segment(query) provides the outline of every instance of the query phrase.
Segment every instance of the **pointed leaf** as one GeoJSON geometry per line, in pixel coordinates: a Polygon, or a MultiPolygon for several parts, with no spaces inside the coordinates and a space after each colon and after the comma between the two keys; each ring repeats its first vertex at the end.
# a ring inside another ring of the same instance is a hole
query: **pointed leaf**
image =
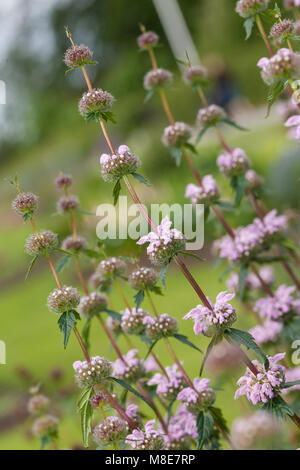
{"type": "Polygon", "coordinates": [[[224,333],[233,341],[239,345],[243,345],[248,349],[253,350],[263,361],[266,369],[270,368],[269,367],[269,363],[268,359],[264,353],[256,343],[250,333],[232,328],[228,328],[230,329],[226,329],[224,333]]]}
{"type": "Polygon", "coordinates": [[[33,257],[30,263],[26,273],[25,279],[26,281],[29,276],[35,263],[38,258],[38,255],[37,255],[33,257]]]}
{"type": "Polygon", "coordinates": [[[132,393],[143,401],[154,411],[155,411],[152,405],[145,399],[143,395],[142,395],[132,387],[128,384],[122,380],[112,377],[108,377],[107,380],[110,380],[119,384],[119,385],[132,393]]]}
{"type": "Polygon", "coordinates": [[[190,342],[186,336],[179,334],[174,334],[172,337],[176,339],[182,343],[188,346],[201,353],[203,353],[200,349],[191,342],[190,342]]]}
{"type": "Polygon", "coordinates": [[[61,273],[69,264],[72,256],[68,254],[62,256],[59,260],[56,266],[56,270],[57,274],[61,273]]]}
{"type": "Polygon", "coordinates": [[[136,308],[137,309],[139,309],[140,306],[144,300],[145,294],[144,290],[139,290],[141,291],[138,291],[136,295],[134,295],[135,302],[136,308]]]}

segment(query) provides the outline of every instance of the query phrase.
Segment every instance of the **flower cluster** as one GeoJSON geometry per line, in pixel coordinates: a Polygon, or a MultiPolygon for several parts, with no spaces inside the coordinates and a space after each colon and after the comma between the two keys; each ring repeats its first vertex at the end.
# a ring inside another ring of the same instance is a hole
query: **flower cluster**
{"type": "Polygon", "coordinates": [[[73,68],[82,67],[80,66],[91,64],[91,61],[93,53],[91,51],[87,46],[80,44],[82,45],[76,45],[68,49],[65,53],[64,58],[64,62],[68,67],[73,68]]]}
{"type": "Polygon", "coordinates": [[[72,184],[72,176],[67,174],[61,174],[56,178],[55,182],[56,186],[60,189],[62,188],[64,189],[70,187],[72,184]]]}
{"type": "Polygon", "coordinates": [[[106,113],[110,111],[112,107],[114,101],[114,97],[108,92],[101,89],[94,89],[85,93],[82,97],[79,103],[79,112],[85,119],[89,120],[93,118],[97,118],[101,117],[102,113],[106,113]]]}
{"type": "Polygon", "coordinates": [[[93,431],[93,435],[94,441],[98,444],[106,444],[115,442],[125,438],[129,430],[126,421],[118,417],[114,416],[109,416],[98,424],[93,431]]]}
{"type": "Polygon", "coordinates": [[[300,116],[298,115],[293,115],[285,122],[285,126],[289,128],[292,128],[292,136],[295,140],[300,141],[300,116]]]}
{"type": "Polygon", "coordinates": [[[102,154],[100,158],[101,169],[101,173],[104,180],[108,182],[115,182],[124,176],[130,174],[135,173],[140,165],[140,162],[137,156],[130,152],[129,146],[124,145],[119,146],[117,154],[115,155],[102,154]]]}
{"type": "Polygon", "coordinates": [[[232,428],[232,435],[233,441],[237,448],[241,450],[249,450],[254,444],[257,441],[269,439],[276,435],[280,429],[280,425],[278,420],[268,412],[260,410],[249,416],[240,418],[234,421],[232,428]]]}
{"type": "Polygon", "coordinates": [[[73,211],[77,209],[79,205],[79,201],[77,197],[78,196],[71,195],[69,196],[64,196],[59,199],[57,203],[57,212],[61,214],[65,213],[63,212],[68,212],[73,211]]]}
{"type": "Polygon", "coordinates": [[[145,369],[141,360],[136,356],[138,352],[136,349],[131,349],[127,354],[123,356],[123,359],[118,359],[112,363],[113,371],[112,375],[116,378],[128,381],[129,382],[135,382],[141,378],[145,375],[145,369]]]}
{"type": "Polygon", "coordinates": [[[128,417],[131,418],[134,423],[137,427],[141,427],[142,425],[142,418],[140,414],[139,415],[139,410],[137,405],[132,403],[128,405],[125,411],[128,417]]]}
{"type": "Polygon", "coordinates": [[[159,38],[159,37],[155,32],[151,31],[147,31],[142,34],[137,38],[137,42],[140,49],[148,49],[154,47],[158,44],[159,38]]]}
{"type": "Polygon", "coordinates": [[[281,332],[283,326],[280,322],[269,320],[268,320],[262,325],[258,325],[252,328],[249,332],[253,337],[256,343],[260,345],[262,344],[269,343],[274,343],[277,341],[278,337],[281,332]]]}
{"type": "Polygon", "coordinates": [[[119,319],[108,316],[106,322],[107,327],[117,336],[122,333],[122,329],[120,320],[119,319]]]}
{"type": "Polygon", "coordinates": [[[167,216],[161,221],[161,223],[157,228],[156,232],[151,232],[147,235],[141,238],[137,243],[137,244],[141,245],[145,243],[149,243],[147,249],[147,253],[151,261],[155,263],[161,264],[165,264],[169,262],[175,256],[181,251],[185,249],[185,241],[184,237],[182,233],[176,229],[171,229],[172,223],[167,216]]]}
{"type": "Polygon", "coordinates": [[[76,236],[76,238],[72,235],[64,239],[61,246],[62,249],[68,251],[72,251],[77,252],[86,247],[87,243],[86,239],[80,236],[76,236]]]}
{"type": "Polygon", "coordinates": [[[193,66],[189,66],[185,71],[183,75],[183,78],[185,82],[189,85],[194,88],[200,87],[207,84],[207,70],[202,66],[197,65],[193,66]]]}
{"type": "Polygon", "coordinates": [[[75,309],[79,305],[80,299],[80,295],[76,288],[64,286],[62,288],[58,288],[49,294],[47,301],[47,303],[49,310],[55,313],[62,313],[70,311],[75,309]]]}
{"type": "Polygon", "coordinates": [[[245,375],[240,378],[237,383],[238,388],[235,394],[235,399],[238,399],[240,396],[245,395],[249,401],[255,405],[259,403],[267,403],[270,399],[274,398],[275,394],[280,391],[285,382],[285,374],[286,368],[278,363],[280,361],[285,357],[285,353],[278,354],[273,357],[268,357],[269,361],[269,368],[267,371],[264,365],[255,360],[253,363],[259,372],[257,376],[247,368],[245,375]]]}
{"type": "Polygon", "coordinates": [[[174,124],[169,126],[164,130],[163,139],[162,138],[163,142],[166,146],[175,146],[179,147],[179,146],[184,144],[185,143],[190,139],[191,135],[191,129],[188,125],[183,122],[175,122],[174,124]]]}
{"type": "Polygon", "coordinates": [[[119,277],[124,275],[126,270],[126,263],[120,258],[112,257],[105,260],[101,261],[96,271],[110,277],[119,277]]]}
{"type": "Polygon", "coordinates": [[[133,308],[131,309],[127,308],[122,316],[121,327],[124,332],[131,335],[142,335],[145,331],[144,319],[148,314],[146,311],[140,308],[139,309],[133,308]]]}
{"type": "Polygon", "coordinates": [[[130,286],[139,291],[142,290],[152,290],[155,285],[157,281],[158,277],[158,276],[155,270],[151,268],[145,267],[141,267],[131,273],[129,280],[130,286]]]}
{"type": "Polygon", "coordinates": [[[27,238],[25,244],[25,250],[28,254],[32,256],[41,255],[47,255],[57,248],[58,244],[58,238],[57,234],[47,230],[48,231],[40,231],[38,234],[34,233],[27,238]]]}
{"type": "Polygon", "coordinates": [[[47,407],[48,407],[50,402],[49,398],[41,394],[37,394],[37,395],[32,396],[28,402],[27,406],[28,412],[32,414],[35,413],[43,413],[47,407]]]}
{"type": "Polygon", "coordinates": [[[283,19],[283,20],[274,24],[271,29],[270,33],[270,37],[277,39],[283,38],[282,37],[293,33],[294,31],[294,26],[293,22],[289,19],[283,19]]]}
{"type": "Polygon", "coordinates": [[[300,7],[300,0],[284,0],[284,7],[288,9],[290,8],[299,7],[300,7]]]}
{"type": "Polygon", "coordinates": [[[38,206],[38,197],[32,193],[30,192],[25,192],[27,193],[22,193],[18,194],[16,198],[13,200],[12,205],[13,210],[20,215],[27,217],[31,217],[34,213],[36,210],[38,206]]]}
{"type": "Polygon", "coordinates": [[[185,405],[180,405],[177,409],[175,413],[170,419],[168,427],[168,434],[166,438],[166,449],[171,450],[177,449],[180,450],[190,450],[191,439],[195,439],[198,437],[196,419],[195,415],[191,413],[186,409],[185,405]]]}
{"type": "Polygon", "coordinates": [[[95,315],[101,312],[106,310],[108,304],[108,300],[105,295],[98,292],[93,292],[81,298],[79,305],[78,310],[82,317],[86,318],[90,318],[95,315]]]}
{"type": "Polygon", "coordinates": [[[182,372],[178,370],[178,366],[176,364],[171,367],[167,365],[166,370],[167,376],[157,373],[146,383],[150,386],[157,385],[156,392],[164,402],[168,404],[172,402],[176,399],[178,394],[187,384],[182,372]]]}
{"type": "Polygon", "coordinates": [[[226,292],[222,292],[217,296],[215,305],[211,304],[211,309],[205,306],[199,305],[183,317],[185,320],[192,319],[194,322],[194,332],[198,335],[203,334],[209,337],[213,336],[217,334],[222,334],[225,329],[231,327],[237,318],[236,312],[233,306],[228,303],[235,295],[226,292]]]}
{"type": "Polygon", "coordinates": [[[113,281],[112,279],[97,271],[96,271],[90,276],[89,280],[89,284],[94,290],[98,289],[103,292],[107,292],[111,286],[113,281]]]}
{"type": "Polygon", "coordinates": [[[158,318],[154,318],[148,315],[143,320],[144,325],[146,325],[146,336],[152,340],[156,341],[164,337],[173,336],[178,330],[178,324],[177,320],[171,317],[167,314],[161,314],[158,318]]]}
{"type": "Polygon", "coordinates": [[[131,434],[127,435],[126,444],[130,446],[136,450],[164,450],[165,442],[163,434],[159,431],[155,429],[155,420],[151,420],[146,423],[144,431],[135,429],[131,434]]]}
{"type": "Polygon", "coordinates": [[[269,1],[270,0],[239,0],[237,3],[236,7],[236,11],[241,17],[246,18],[253,16],[263,11],[268,7],[269,1]]]}
{"type": "Polygon", "coordinates": [[[250,166],[250,162],[248,158],[243,150],[239,148],[233,148],[230,152],[226,151],[219,155],[217,160],[217,164],[221,172],[225,174],[226,176],[230,177],[239,175],[245,172],[250,166]]]}
{"type": "MultiPolygon", "coordinates": [[[[259,277],[263,280],[265,284],[270,285],[274,282],[274,274],[273,269],[269,266],[263,266],[259,271],[259,277]]],[[[260,279],[253,273],[249,273],[246,278],[244,283],[245,289],[258,289],[262,287],[260,279]]],[[[239,286],[239,276],[237,272],[233,272],[227,281],[227,286],[230,291],[237,293],[239,286]]]]}
{"type": "Polygon", "coordinates": [[[86,361],[78,361],[74,362],[73,367],[75,371],[75,379],[80,387],[91,386],[101,382],[104,379],[110,375],[112,371],[112,367],[111,363],[106,359],[99,356],[95,356],[91,358],[90,362],[86,361]]]}
{"type": "Polygon", "coordinates": [[[269,297],[259,299],[255,304],[254,311],[258,312],[261,318],[266,318],[270,320],[277,320],[282,319],[289,314],[293,314],[300,315],[300,299],[295,299],[292,294],[295,292],[296,288],[292,286],[281,285],[275,292],[273,297],[269,296],[269,297]]]}
{"type": "Polygon", "coordinates": [[[277,210],[272,210],[261,220],[257,218],[253,222],[253,223],[245,227],[240,227],[234,230],[234,239],[227,235],[216,242],[215,246],[219,250],[221,258],[226,258],[233,262],[242,258],[247,258],[256,254],[260,253],[263,249],[267,249],[272,241],[274,236],[287,227],[287,220],[286,216],[277,214],[277,210]]]}
{"type": "Polygon", "coordinates": [[[189,387],[185,388],[179,392],[177,397],[178,401],[184,403],[188,411],[192,413],[197,413],[200,411],[212,406],[215,401],[216,397],[215,391],[210,387],[210,380],[205,378],[201,379],[197,377],[193,382],[193,388],[189,387]]]}
{"type": "Polygon", "coordinates": [[[259,60],[258,66],[261,70],[261,74],[262,78],[267,85],[272,85],[281,80],[285,80],[291,78],[295,78],[299,75],[300,69],[300,55],[292,52],[286,48],[282,48],[272,57],[270,59],[265,57],[259,60]]]}
{"type": "Polygon", "coordinates": [[[152,90],[158,87],[163,87],[168,85],[172,82],[173,78],[173,74],[167,70],[160,68],[159,68],[155,70],[151,70],[145,75],[144,80],[144,88],[147,90],[152,90]]]}
{"type": "Polygon", "coordinates": [[[57,430],[59,420],[55,416],[48,414],[41,416],[35,420],[32,430],[35,435],[41,437],[48,435],[55,434],[57,430]]]}
{"type": "Polygon", "coordinates": [[[207,127],[216,125],[219,122],[224,120],[227,116],[227,115],[224,109],[214,104],[202,109],[198,112],[197,120],[202,127],[207,127]]]}
{"type": "Polygon", "coordinates": [[[245,178],[250,188],[254,189],[258,188],[262,186],[265,180],[252,169],[248,169],[245,174],[245,178]]]}
{"type": "Polygon", "coordinates": [[[203,177],[201,187],[194,184],[189,184],[186,188],[185,197],[191,199],[191,203],[195,205],[199,203],[208,204],[213,204],[218,200],[220,196],[220,192],[218,188],[215,180],[212,175],[207,175],[203,177]]]}

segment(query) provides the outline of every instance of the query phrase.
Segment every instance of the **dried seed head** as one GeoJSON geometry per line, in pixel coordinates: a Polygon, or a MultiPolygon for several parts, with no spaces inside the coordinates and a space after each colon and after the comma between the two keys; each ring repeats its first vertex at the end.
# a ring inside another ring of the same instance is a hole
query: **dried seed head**
{"type": "Polygon", "coordinates": [[[79,200],[77,196],[71,195],[69,196],[64,196],[59,199],[57,203],[57,212],[61,214],[65,213],[63,212],[68,212],[73,211],[77,209],[79,205],[79,200]]]}
{"type": "Polygon", "coordinates": [[[88,295],[81,298],[79,305],[78,310],[82,317],[87,318],[89,318],[97,314],[102,311],[104,311],[107,307],[108,301],[107,297],[103,294],[97,292],[93,292],[88,295]]]}
{"type": "Polygon", "coordinates": [[[32,414],[38,412],[43,412],[48,406],[50,402],[50,400],[45,396],[41,394],[37,394],[39,395],[32,396],[29,400],[27,406],[28,412],[32,414]]]}
{"type": "Polygon", "coordinates": [[[158,318],[154,318],[150,316],[146,316],[144,319],[144,325],[146,325],[146,336],[151,339],[155,341],[165,337],[173,336],[178,330],[178,324],[176,319],[171,317],[167,314],[161,314],[158,318]]]}
{"type": "Polygon", "coordinates": [[[237,3],[236,7],[236,11],[241,17],[246,18],[247,18],[265,10],[268,6],[269,2],[269,0],[239,0],[237,3]]]}
{"type": "Polygon", "coordinates": [[[26,192],[28,193],[22,193],[17,195],[17,197],[13,200],[12,205],[13,210],[17,213],[21,215],[29,218],[33,215],[36,210],[38,206],[38,197],[32,193],[30,192],[26,192]]]}
{"type": "Polygon", "coordinates": [[[186,124],[182,122],[177,122],[173,125],[171,125],[166,128],[165,128],[162,140],[163,140],[163,143],[167,146],[180,146],[180,145],[185,143],[190,139],[191,135],[191,128],[186,124]]]}
{"type": "Polygon", "coordinates": [[[33,433],[37,436],[41,436],[55,433],[57,429],[58,424],[58,420],[59,419],[54,416],[50,415],[45,415],[36,419],[33,425],[32,429],[33,433]]]}
{"type": "Polygon", "coordinates": [[[173,79],[173,75],[170,71],[160,68],[155,70],[151,70],[145,75],[144,80],[144,88],[147,90],[153,89],[157,87],[161,87],[165,86],[170,85],[173,79]]]}
{"type": "Polygon", "coordinates": [[[93,114],[97,118],[99,118],[101,114],[110,111],[112,107],[114,101],[114,97],[108,92],[101,89],[94,89],[91,91],[87,91],[82,97],[79,103],[79,112],[85,119],[89,120],[93,114]]]}
{"type": "Polygon", "coordinates": [[[90,49],[86,46],[81,44],[82,45],[75,45],[75,46],[68,49],[65,53],[64,58],[64,62],[68,67],[73,68],[81,67],[83,65],[92,63],[91,62],[92,56],[93,54],[90,49]]]}
{"type": "Polygon", "coordinates": [[[60,175],[55,179],[55,183],[58,188],[66,188],[71,186],[72,184],[72,176],[67,174],[63,174],[61,175],[60,175]]]}
{"type": "Polygon", "coordinates": [[[127,308],[122,316],[121,327],[124,332],[131,335],[142,335],[145,331],[144,319],[148,314],[144,309],[138,309],[134,308],[130,309],[127,308]]]}
{"type": "Polygon", "coordinates": [[[141,164],[137,156],[130,152],[130,148],[125,145],[121,145],[118,149],[117,155],[102,154],[100,158],[101,169],[101,173],[104,180],[108,182],[117,182],[121,178],[126,175],[130,174],[135,173],[141,164]]]}
{"type": "Polygon", "coordinates": [[[73,365],[75,372],[75,379],[80,387],[91,386],[101,382],[104,379],[110,375],[112,371],[111,363],[107,359],[96,356],[92,357],[90,362],[86,361],[76,361],[73,365]]]}
{"type": "Polygon", "coordinates": [[[294,25],[292,21],[288,19],[285,19],[280,22],[275,23],[272,27],[270,33],[270,37],[277,39],[288,34],[292,34],[294,31],[294,25]]]}
{"type": "Polygon", "coordinates": [[[213,126],[217,123],[223,120],[227,117],[227,115],[224,109],[219,106],[213,104],[213,105],[208,106],[207,108],[201,109],[200,110],[198,114],[197,119],[201,126],[206,127],[213,126]]]}
{"type": "Polygon", "coordinates": [[[45,255],[51,253],[58,245],[58,235],[50,231],[42,231],[37,234],[34,233],[28,237],[25,243],[25,250],[28,254],[32,256],[39,255],[45,255]]]}
{"type": "Polygon", "coordinates": [[[60,289],[56,289],[48,295],[47,303],[49,310],[55,313],[62,313],[76,309],[79,304],[80,300],[80,295],[76,288],[64,286],[60,289]]]}
{"type": "Polygon", "coordinates": [[[122,276],[125,274],[126,268],[126,263],[120,258],[112,257],[105,260],[101,261],[97,269],[98,272],[110,277],[115,277],[122,276]]]}
{"type": "Polygon", "coordinates": [[[62,249],[68,251],[73,251],[77,252],[81,250],[82,248],[86,247],[87,243],[85,238],[78,236],[75,238],[71,235],[64,239],[61,246],[62,249]]]}
{"type": "Polygon", "coordinates": [[[99,273],[97,271],[93,273],[89,279],[89,283],[91,287],[95,290],[98,289],[103,292],[108,292],[112,284],[112,279],[107,277],[103,274],[99,273]]]}
{"type": "Polygon", "coordinates": [[[142,267],[132,272],[129,279],[129,282],[132,287],[137,290],[144,290],[149,289],[151,290],[155,285],[158,279],[158,275],[154,269],[146,267],[142,267]]]}
{"type": "Polygon", "coordinates": [[[109,416],[98,424],[93,431],[93,435],[94,441],[98,444],[106,444],[121,440],[125,438],[129,430],[129,428],[125,420],[115,416],[109,416]]]}
{"type": "Polygon", "coordinates": [[[196,66],[191,66],[189,67],[184,71],[183,78],[186,83],[194,88],[196,88],[200,86],[202,86],[207,83],[207,69],[203,67],[198,65],[196,66]]]}
{"type": "Polygon", "coordinates": [[[137,42],[140,49],[148,49],[157,45],[159,40],[159,36],[154,32],[152,31],[148,31],[142,34],[137,38],[137,42]]]}

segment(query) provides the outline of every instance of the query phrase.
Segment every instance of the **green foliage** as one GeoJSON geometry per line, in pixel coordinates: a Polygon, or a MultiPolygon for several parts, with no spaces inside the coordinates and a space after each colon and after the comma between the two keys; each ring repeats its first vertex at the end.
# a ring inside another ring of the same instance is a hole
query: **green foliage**
{"type": "Polygon", "coordinates": [[[32,259],[30,263],[26,273],[25,279],[26,281],[29,276],[35,263],[38,258],[38,255],[35,255],[32,259]]]}
{"type": "Polygon", "coordinates": [[[67,254],[63,256],[59,259],[59,260],[56,266],[56,270],[57,274],[60,274],[69,264],[71,260],[72,256],[72,255],[67,254]]]}
{"type": "Polygon", "coordinates": [[[292,408],[278,395],[271,399],[270,401],[263,405],[262,409],[266,411],[271,413],[277,417],[281,419],[285,419],[287,415],[288,416],[293,416],[294,412],[292,408]]]}
{"type": "Polygon", "coordinates": [[[144,290],[139,290],[135,296],[134,294],[135,306],[136,304],[136,309],[140,309],[139,308],[143,302],[145,297],[145,293],[144,290]]]}
{"type": "Polygon", "coordinates": [[[182,343],[188,346],[201,353],[203,352],[196,346],[191,342],[189,341],[187,337],[181,334],[177,334],[177,333],[172,336],[172,337],[176,339],[182,343]]]}
{"type": "Polygon", "coordinates": [[[230,338],[231,340],[239,345],[241,345],[245,346],[248,350],[252,350],[253,351],[262,359],[265,366],[265,367],[267,371],[269,367],[269,363],[268,359],[264,353],[260,348],[255,342],[253,337],[247,332],[239,330],[233,328],[229,328],[224,331],[224,334],[230,338]]]}
{"type": "Polygon", "coordinates": [[[77,322],[80,318],[79,314],[75,311],[73,310],[69,310],[71,311],[65,312],[59,317],[58,324],[59,328],[63,335],[63,343],[65,349],[67,346],[71,331],[76,326],[77,322]]]}
{"type": "Polygon", "coordinates": [[[88,441],[89,435],[91,431],[91,422],[93,414],[93,409],[90,400],[93,394],[93,386],[88,387],[84,388],[78,400],[77,405],[77,410],[80,414],[81,418],[81,428],[83,440],[84,447],[88,447],[88,441]]]}
{"type": "Polygon", "coordinates": [[[197,443],[197,450],[201,450],[205,444],[209,439],[212,433],[214,426],[214,421],[212,416],[209,411],[200,411],[198,415],[197,416],[197,420],[196,420],[198,436],[197,443]]]}

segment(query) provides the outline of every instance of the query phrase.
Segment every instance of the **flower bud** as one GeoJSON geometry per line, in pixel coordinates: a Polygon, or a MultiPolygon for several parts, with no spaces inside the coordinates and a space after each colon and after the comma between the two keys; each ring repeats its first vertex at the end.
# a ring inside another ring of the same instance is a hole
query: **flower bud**
{"type": "Polygon", "coordinates": [[[221,172],[230,177],[238,175],[243,173],[250,167],[250,162],[248,158],[243,150],[239,148],[233,148],[230,153],[225,151],[219,156],[217,160],[217,164],[221,172]]]}
{"type": "Polygon", "coordinates": [[[214,104],[202,109],[201,108],[198,114],[197,119],[201,126],[206,127],[213,126],[227,117],[227,115],[223,108],[214,104]]]}
{"type": "Polygon", "coordinates": [[[79,205],[79,201],[77,197],[72,195],[68,196],[65,196],[61,197],[57,203],[57,212],[61,214],[65,213],[63,212],[68,212],[73,211],[77,209],[79,205]]]}
{"type": "Polygon", "coordinates": [[[76,309],[79,304],[80,300],[80,295],[76,288],[63,286],[61,289],[56,289],[48,295],[47,303],[49,310],[55,313],[62,313],[70,311],[76,309]]]}
{"type": "Polygon", "coordinates": [[[200,87],[206,84],[207,82],[207,71],[204,67],[197,65],[195,66],[191,66],[186,69],[183,75],[184,82],[194,88],[200,87]]]}
{"type": "Polygon", "coordinates": [[[32,256],[39,255],[46,255],[52,252],[58,245],[58,235],[50,231],[42,231],[38,234],[34,233],[27,238],[25,244],[25,250],[28,254],[32,256]]]}
{"type": "Polygon", "coordinates": [[[68,49],[67,50],[64,56],[64,62],[67,66],[71,68],[75,68],[80,67],[86,64],[90,64],[91,63],[92,55],[93,55],[90,49],[86,46],[81,44],[82,45],[76,45],[68,49]]]}
{"type": "Polygon", "coordinates": [[[246,18],[253,16],[254,16],[258,13],[265,11],[267,9],[269,2],[269,0],[239,0],[237,3],[236,7],[236,11],[241,17],[246,18]]]}
{"type": "Polygon", "coordinates": [[[88,295],[81,298],[79,305],[78,310],[82,317],[89,318],[107,309],[108,300],[107,297],[103,294],[97,292],[93,292],[88,295]]]}
{"type": "Polygon", "coordinates": [[[129,174],[135,173],[139,167],[141,163],[137,156],[130,152],[130,150],[126,145],[121,145],[118,149],[117,155],[102,154],[100,158],[101,169],[101,173],[104,180],[108,182],[117,182],[121,178],[129,174]]]}
{"type": "Polygon", "coordinates": [[[140,49],[148,49],[154,47],[158,44],[159,38],[159,37],[155,32],[151,31],[147,31],[142,34],[137,38],[137,42],[140,49]]]}
{"type": "Polygon", "coordinates": [[[38,197],[32,193],[30,192],[26,192],[28,193],[22,193],[17,195],[17,196],[12,203],[12,207],[15,212],[21,215],[26,218],[30,218],[34,213],[36,210],[38,206],[38,197]]]}
{"type": "Polygon", "coordinates": [[[114,101],[114,97],[108,92],[101,89],[94,89],[85,93],[82,97],[79,103],[79,112],[85,119],[90,120],[92,115],[97,118],[101,117],[101,114],[110,111],[112,107],[114,101]]]}
{"type": "Polygon", "coordinates": [[[145,75],[144,80],[144,87],[147,91],[148,90],[154,89],[158,87],[163,87],[171,84],[171,83],[173,79],[173,74],[167,70],[160,68],[159,68],[155,70],[151,70],[145,75]]]}
{"type": "Polygon", "coordinates": [[[270,33],[270,37],[274,38],[275,39],[279,39],[283,36],[294,33],[294,26],[293,22],[289,19],[283,19],[283,20],[274,24],[271,29],[270,33]]]}

